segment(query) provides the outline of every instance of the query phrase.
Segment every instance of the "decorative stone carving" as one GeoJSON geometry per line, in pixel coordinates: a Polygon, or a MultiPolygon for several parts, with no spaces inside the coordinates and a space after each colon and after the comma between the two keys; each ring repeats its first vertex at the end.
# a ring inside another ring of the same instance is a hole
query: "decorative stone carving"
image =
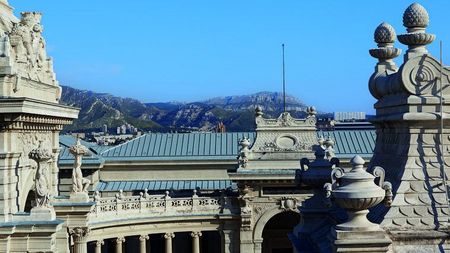
{"type": "Polygon", "coordinates": [[[149,240],[149,236],[147,235],[140,235],[139,238],[140,241],[144,241],[149,240]]]}
{"type": "Polygon", "coordinates": [[[286,211],[296,211],[297,207],[297,200],[295,198],[289,197],[282,197],[280,201],[280,208],[286,211]]]}
{"type": "Polygon", "coordinates": [[[393,46],[395,41],[396,34],[394,28],[389,24],[383,21],[376,29],[374,33],[374,39],[378,46],[378,48],[369,50],[370,55],[375,58],[379,59],[379,65],[385,65],[389,69],[396,69],[395,63],[391,60],[400,55],[401,50],[393,46]]]}
{"type": "Polygon", "coordinates": [[[412,58],[418,54],[424,54],[428,52],[424,46],[433,42],[435,38],[435,34],[428,34],[424,32],[429,23],[429,17],[427,12],[424,7],[417,3],[414,3],[405,10],[403,17],[403,23],[406,28],[408,33],[399,35],[398,36],[399,41],[409,47],[407,52],[406,59],[412,58]]]}
{"type": "Polygon", "coordinates": [[[250,151],[249,147],[250,145],[250,140],[246,137],[244,137],[239,143],[239,144],[241,148],[239,152],[238,161],[239,167],[244,168],[248,167],[247,166],[248,160],[248,155],[250,151]]]}
{"type": "Polygon", "coordinates": [[[173,239],[175,236],[176,235],[172,232],[167,232],[169,233],[165,233],[164,236],[165,239],[173,239]]]}
{"type": "Polygon", "coordinates": [[[202,236],[202,232],[198,231],[195,231],[191,233],[191,237],[194,237],[192,238],[197,237],[201,237],[202,236]]]}
{"type": "Polygon", "coordinates": [[[377,167],[374,171],[374,176],[366,172],[363,166],[365,162],[360,156],[354,156],[351,161],[353,167],[351,171],[346,173],[342,168],[336,168],[331,172],[332,183],[326,183],[324,186],[327,192],[327,197],[332,197],[334,201],[348,212],[349,218],[347,222],[337,225],[335,229],[345,231],[362,231],[379,230],[379,226],[368,221],[366,217],[368,209],[384,201],[388,206],[392,201],[392,185],[388,182],[384,182],[384,171],[381,167],[377,167]],[[380,177],[379,187],[374,182],[375,177],[380,177]]]}
{"type": "Polygon", "coordinates": [[[34,182],[35,184],[36,203],[36,207],[48,207],[50,198],[50,186],[51,184],[49,180],[49,165],[48,163],[53,157],[50,151],[46,149],[42,148],[42,142],[40,142],[38,148],[32,150],[29,154],[29,158],[33,160],[37,163],[37,168],[34,182]]]}
{"type": "Polygon", "coordinates": [[[83,240],[87,237],[90,232],[90,228],[86,227],[72,227],[74,228],[69,228],[69,234],[73,236],[75,240],[83,240]]]}
{"type": "Polygon", "coordinates": [[[241,206],[241,229],[246,230],[251,230],[252,220],[252,206],[251,208],[250,203],[252,200],[252,190],[249,185],[245,185],[241,192],[241,196],[239,196],[239,198],[241,206]]]}
{"type": "Polygon", "coordinates": [[[81,143],[79,139],[77,139],[77,143],[69,149],[70,153],[75,156],[75,162],[73,171],[72,176],[72,192],[75,193],[80,193],[82,192],[86,194],[91,181],[86,178],[83,178],[83,176],[81,168],[82,162],[82,157],[88,153],[88,149],[84,146],[81,143]]]}
{"type": "Polygon", "coordinates": [[[325,153],[326,157],[330,162],[334,157],[335,159],[335,152],[333,148],[334,144],[334,142],[329,136],[324,142],[325,148],[325,153]]]}
{"type": "Polygon", "coordinates": [[[428,26],[429,22],[429,17],[428,13],[424,7],[417,3],[413,3],[406,9],[403,15],[403,24],[405,27],[412,28],[425,28],[428,26]]]}
{"type": "Polygon", "coordinates": [[[96,246],[96,248],[98,248],[104,245],[104,240],[97,240],[95,244],[96,246]]]}
{"type": "Polygon", "coordinates": [[[46,50],[46,44],[42,34],[43,28],[40,22],[42,15],[37,12],[23,12],[20,22],[14,24],[9,34],[10,46],[11,46],[14,59],[20,67],[18,69],[17,76],[24,76],[33,80],[50,84],[57,85],[53,71],[53,64],[51,59],[47,57],[46,50]],[[22,72],[22,70],[26,70],[26,72],[22,72]]]}

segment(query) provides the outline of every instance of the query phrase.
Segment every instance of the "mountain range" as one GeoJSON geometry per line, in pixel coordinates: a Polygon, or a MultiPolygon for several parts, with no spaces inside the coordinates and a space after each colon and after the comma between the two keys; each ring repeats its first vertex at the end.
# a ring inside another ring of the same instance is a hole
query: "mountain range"
{"type": "MultiPolygon", "coordinates": [[[[255,127],[254,122],[254,110],[257,105],[261,106],[266,117],[278,117],[283,110],[283,97],[281,92],[260,92],[249,95],[230,96],[213,98],[202,101],[185,103],[177,102],[144,103],[136,99],[120,97],[105,93],[97,93],[90,91],[77,89],[67,86],[62,86],[62,103],[68,105],[80,108],[79,118],[71,125],[65,127],[64,131],[82,131],[87,132],[100,129],[106,124],[110,130],[114,131],[116,127],[128,123],[140,129],[148,131],[190,131],[195,130],[210,131],[222,121],[228,131],[253,131],[255,127]]],[[[286,108],[295,117],[305,117],[306,105],[298,98],[286,95],[286,108]]]]}

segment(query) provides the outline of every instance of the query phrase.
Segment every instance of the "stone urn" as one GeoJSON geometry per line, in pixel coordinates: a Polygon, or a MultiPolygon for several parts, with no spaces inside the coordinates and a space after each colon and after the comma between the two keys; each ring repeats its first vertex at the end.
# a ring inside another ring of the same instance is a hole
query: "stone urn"
{"type": "Polygon", "coordinates": [[[351,163],[353,167],[349,172],[344,172],[343,168],[336,168],[331,172],[332,183],[327,183],[324,187],[327,193],[327,197],[331,197],[335,203],[347,211],[349,217],[348,221],[337,225],[335,230],[348,231],[371,231],[379,230],[379,225],[370,222],[367,218],[368,209],[375,206],[384,201],[388,206],[392,201],[392,185],[388,182],[384,182],[384,170],[380,167],[375,167],[373,171],[373,175],[367,172],[363,165],[366,162],[360,156],[356,156],[351,159],[351,163]],[[378,186],[374,181],[379,176],[379,182],[378,186]]]}

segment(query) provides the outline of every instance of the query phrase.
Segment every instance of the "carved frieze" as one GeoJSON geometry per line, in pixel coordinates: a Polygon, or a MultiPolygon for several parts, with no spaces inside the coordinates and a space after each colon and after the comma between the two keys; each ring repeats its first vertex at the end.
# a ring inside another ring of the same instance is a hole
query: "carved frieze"
{"type": "Polygon", "coordinates": [[[0,130],[16,130],[39,131],[61,131],[64,125],[72,124],[72,119],[62,118],[48,116],[25,114],[2,114],[0,117],[0,130]]]}

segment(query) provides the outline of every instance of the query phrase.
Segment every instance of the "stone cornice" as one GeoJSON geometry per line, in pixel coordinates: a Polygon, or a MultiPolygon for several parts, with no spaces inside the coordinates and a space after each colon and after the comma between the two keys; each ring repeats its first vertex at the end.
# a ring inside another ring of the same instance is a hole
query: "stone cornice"
{"type": "Polygon", "coordinates": [[[46,102],[38,100],[27,98],[6,98],[2,97],[4,98],[0,98],[0,114],[26,114],[43,115],[51,117],[63,118],[68,119],[76,119],[78,116],[78,108],[62,105],[55,103],[46,102]]]}

